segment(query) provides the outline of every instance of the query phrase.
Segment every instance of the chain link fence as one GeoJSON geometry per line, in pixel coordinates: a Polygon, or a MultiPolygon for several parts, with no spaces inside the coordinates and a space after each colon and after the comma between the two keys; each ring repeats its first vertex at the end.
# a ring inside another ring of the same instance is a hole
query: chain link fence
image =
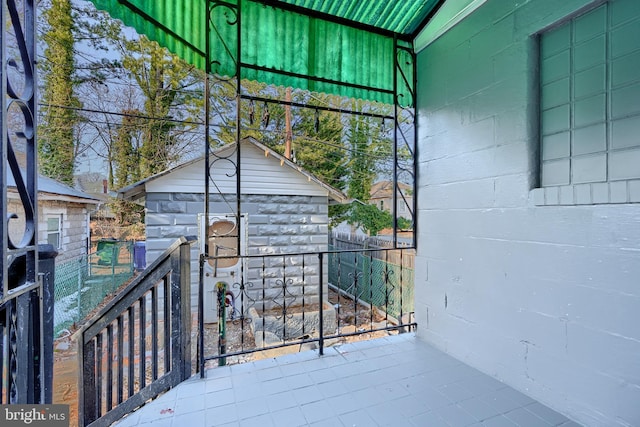
{"type": "Polygon", "coordinates": [[[106,296],[112,293],[133,276],[134,270],[133,241],[105,241],[98,243],[97,251],[87,256],[85,255],[56,266],[54,292],[54,337],[59,336],[61,332],[72,327],[83,319],[103,301],[106,296]]]}
{"type": "Polygon", "coordinates": [[[369,249],[368,251],[335,253],[329,255],[329,282],[350,295],[362,301],[377,307],[391,316],[397,318],[414,311],[414,264],[415,256],[413,250],[409,249],[388,250],[389,244],[382,241],[372,241],[371,239],[340,236],[333,235],[331,241],[330,250],[346,250],[369,249]],[[378,251],[370,249],[382,249],[378,251]]]}

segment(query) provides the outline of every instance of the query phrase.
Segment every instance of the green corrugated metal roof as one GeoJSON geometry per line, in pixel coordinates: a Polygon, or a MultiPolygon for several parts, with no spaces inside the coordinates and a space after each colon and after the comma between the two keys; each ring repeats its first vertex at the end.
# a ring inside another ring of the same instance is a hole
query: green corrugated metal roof
{"type": "MultiPolygon", "coordinates": [[[[240,4],[242,78],[315,91],[393,103],[394,71],[394,36],[407,46],[426,18],[442,0],[241,0],[210,2],[217,5],[211,17],[210,53],[212,62],[211,71],[224,76],[235,76],[237,55],[237,27],[234,9],[240,4]],[[372,87],[378,90],[371,91],[362,87],[372,87]]],[[[94,4],[194,65],[205,69],[206,0],[91,0],[94,4]]]]}
{"type": "Polygon", "coordinates": [[[424,21],[440,0],[307,0],[279,0],[282,2],[309,9],[314,12],[319,12],[404,35],[414,35],[424,21]]]}

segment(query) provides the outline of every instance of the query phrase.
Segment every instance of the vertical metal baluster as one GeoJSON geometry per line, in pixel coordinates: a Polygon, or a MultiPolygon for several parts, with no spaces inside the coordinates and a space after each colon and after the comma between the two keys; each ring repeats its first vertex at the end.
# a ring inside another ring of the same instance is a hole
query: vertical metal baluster
{"type": "MultiPolygon", "coordinates": [[[[197,346],[198,370],[201,378],[205,378],[205,365],[204,342],[204,315],[203,311],[204,305],[204,273],[203,268],[205,261],[205,255],[208,255],[208,243],[205,243],[205,254],[200,254],[199,259],[198,299],[198,335],[197,346]]],[[[205,75],[205,93],[208,93],[208,75],[205,75]]],[[[206,154],[206,164],[208,165],[209,160],[209,156],[206,154]]],[[[207,179],[206,192],[208,192],[208,180],[205,175],[205,179],[207,179]]],[[[208,206],[206,210],[205,218],[208,218],[208,206]]],[[[209,196],[206,194],[204,199],[208,201],[209,196]]],[[[208,123],[208,117],[204,120],[208,123]]],[[[208,95],[206,102],[208,106],[208,95]]],[[[204,126],[208,128],[208,124],[204,126]]],[[[208,171],[208,167],[204,168],[208,171]]],[[[206,132],[208,136],[208,129],[206,132]]],[[[208,114],[208,107],[207,110],[207,116],[208,114]]]]}
{"type": "MultiPolygon", "coordinates": [[[[245,336],[245,318],[244,314],[245,308],[245,286],[243,278],[243,274],[241,271],[240,290],[240,299],[241,313],[240,317],[241,329],[241,350],[244,350],[245,336]]],[[[226,295],[225,300],[226,302],[226,295]]],[[[242,266],[242,261],[241,264],[242,266]]]]}
{"type": "Polygon", "coordinates": [[[373,269],[374,259],[373,252],[369,252],[369,292],[370,314],[370,330],[373,330],[374,308],[375,306],[373,298],[373,280],[374,276],[373,273],[373,269]]]}
{"type": "Polygon", "coordinates": [[[79,379],[83,384],[82,392],[79,396],[81,404],[79,410],[80,421],[85,425],[93,421],[99,417],[96,396],[97,388],[96,373],[95,369],[96,363],[96,351],[95,342],[92,338],[88,343],[84,343],[84,338],[81,333],[81,343],[79,351],[80,372],[84,373],[79,379]]]}
{"type": "Polygon", "coordinates": [[[389,250],[386,250],[385,253],[385,327],[388,327],[389,297],[389,284],[390,280],[389,265],[389,250]]]}
{"type": "Polygon", "coordinates": [[[323,315],[322,305],[323,299],[323,288],[324,284],[323,275],[324,274],[323,269],[323,255],[324,255],[321,251],[318,255],[319,259],[319,274],[320,278],[319,283],[319,295],[320,307],[318,315],[319,323],[319,355],[323,356],[324,352],[324,338],[323,315]]]}
{"type": "MultiPolygon", "coordinates": [[[[240,307],[241,311],[240,316],[240,322],[241,330],[240,328],[241,350],[244,351],[245,349],[245,321],[246,323],[245,314],[245,291],[246,287],[245,283],[244,260],[240,251],[240,246],[238,246],[238,250],[237,254],[239,255],[238,259],[240,260],[240,275],[239,279],[240,301],[240,307]]],[[[232,316],[230,317],[234,320],[235,316],[233,312],[235,309],[232,298],[232,316]]],[[[240,228],[238,224],[237,231],[240,235],[240,228]]],[[[234,285],[229,284],[233,289],[234,285]]],[[[237,242],[240,244],[240,241],[237,242]]]]}
{"type": "Polygon", "coordinates": [[[282,291],[283,301],[282,309],[283,327],[283,335],[282,337],[283,343],[286,342],[287,333],[286,330],[287,305],[286,298],[287,285],[286,268],[286,256],[283,256],[283,280],[282,287],[283,293],[282,291]]]}
{"type": "Polygon", "coordinates": [[[146,294],[139,299],[139,352],[140,356],[139,365],[140,385],[140,389],[145,388],[146,384],[146,294]]]}
{"type": "Polygon", "coordinates": [[[354,264],[353,281],[354,279],[353,286],[353,301],[354,323],[354,333],[358,328],[358,283],[360,275],[359,267],[358,263],[360,254],[358,252],[354,252],[354,264]]]}
{"type": "Polygon", "coordinates": [[[403,317],[403,289],[404,277],[403,270],[404,272],[403,265],[403,256],[404,250],[400,248],[400,255],[399,253],[400,259],[400,282],[399,295],[400,303],[399,316],[399,320],[400,324],[404,324],[403,317]]]}
{"type": "Polygon", "coordinates": [[[156,380],[158,377],[158,321],[158,315],[157,286],[151,287],[151,318],[152,316],[151,326],[152,330],[151,334],[152,356],[152,380],[156,380]]]}
{"type": "Polygon", "coordinates": [[[104,356],[103,349],[103,337],[102,332],[95,337],[96,348],[94,358],[95,356],[96,377],[94,382],[95,384],[95,404],[97,411],[96,410],[98,418],[102,416],[103,410],[102,406],[103,400],[102,398],[103,394],[103,370],[102,361],[104,356]]]}
{"type": "Polygon", "coordinates": [[[5,391],[5,379],[4,375],[5,369],[5,339],[7,331],[5,325],[5,319],[1,317],[5,316],[5,310],[0,310],[0,404],[6,404],[7,402],[5,391]]]}
{"type": "Polygon", "coordinates": [[[116,394],[117,398],[116,402],[118,404],[122,403],[123,397],[123,390],[124,386],[123,382],[124,378],[124,370],[123,361],[124,347],[123,343],[124,339],[124,330],[123,332],[124,325],[123,316],[119,315],[117,318],[117,385],[117,389],[116,394]]]}
{"type": "Polygon", "coordinates": [[[113,337],[113,324],[109,324],[107,327],[107,378],[106,401],[106,411],[110,411],[113,407],[113,346],[114,342],[113,337]]]}
{"type": "MultiPolygon", "coordinates": [[[[306,299],[305,290],[305,256],[303,253],[302,258],[302,336],[306,335],[305,334],[305,297],[306,299]]],[[[319,301],[320,309],[321,312],[322,310],[322,301],[319,301]]]]}
{"type": "Polygon", "coordinates": [[[262,260],[262,317],[262,340],[263,348],[266,341],[266,311],[265,302],[266,294],[265,290],[266,286],[266,265],[265,258],[263,255],[262,260]]]}
{"type": "Polygon", "coordinates": [[[133,305],[128,308],[128,378],[128,398],[132,397],[134,393],[135,373],[134,371],[135,365],[135,306],[133,305]]]}
{"type": "Polygon", "coordinates": [[[337,307],[336,311],[337,321],[337,333],[340,334],[341,330],[341,324],[340,326],[341,320],[340,315],[341,301],[340,303],[341,298],[342,280],[341,272],[342,262],[342,253],[338,251],[337,256],[338,260],[337,271],[337,280],[338,284],[337,297],[337,303],[336,307],[337,307]]]}
{"type": "MultiPolygon", "coordinates": [[[[164,334],[163,338],[164,350],[164,374],[170,372],[171,368],[171,325],[171,310],[170,306],[171,298],[171,294],[170,290],[171,286],[170,276],[166,276],[164,282],[164,307],[163,311],[164,325],[164,334]]],[[[177,365],[175,368],[178,369],[177,365]]]]}

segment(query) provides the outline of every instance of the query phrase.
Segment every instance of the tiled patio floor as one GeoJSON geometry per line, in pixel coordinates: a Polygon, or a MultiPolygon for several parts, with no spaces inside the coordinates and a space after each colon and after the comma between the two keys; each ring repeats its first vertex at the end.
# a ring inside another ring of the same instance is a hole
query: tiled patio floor
{"type": "Polygon", "coordinates": [[[268,427],[307,426],[388,426],[392,427],[411,426],[427,427],[450,426],[516,426],[537,427],[553,425],[566,427],[579,425],[545,406],[439,351],[409,333],[326,348],[324,356],[319,357],[316,350],[238,365],[221,367],[209,370],[205,379],[195,377],[179,385],[118,423],[118,427],[141,426],[205,427],[248,426],[268,427]]]}

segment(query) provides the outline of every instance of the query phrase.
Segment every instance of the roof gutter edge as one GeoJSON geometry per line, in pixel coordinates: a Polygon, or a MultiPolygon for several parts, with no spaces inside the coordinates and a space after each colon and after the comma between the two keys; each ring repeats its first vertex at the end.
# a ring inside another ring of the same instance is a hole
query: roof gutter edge
{"type": "Polygon", "coordinates": [[[438,39],[456,25],[488,1],[486,0],[462,0],[468,3],[461,8],[454,6],[446,7],[453,4],[450,0],[443,4],[438,11],[430,21],[414,39],[414,51],[416,54],[423,50],[438,39]],[[447,20],[442,24],[438,26],[438,20],[447,20]]]}

